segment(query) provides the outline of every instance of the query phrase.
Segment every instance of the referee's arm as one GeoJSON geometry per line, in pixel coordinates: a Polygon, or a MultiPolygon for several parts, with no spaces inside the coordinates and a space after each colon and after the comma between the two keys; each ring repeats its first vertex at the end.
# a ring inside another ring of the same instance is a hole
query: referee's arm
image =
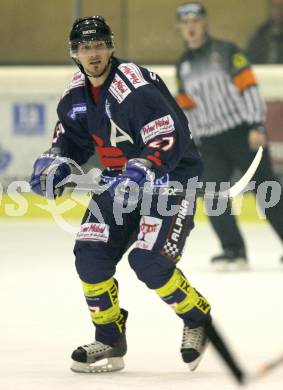
{"type": "Polygon", "coordinates": [[[235,47],[235,49],[231,56],[231,75],[233,83],[242,96],[244,105],[248,115],[248,122],[250,126],[249,141],[251,149],[256,150],[260,146],[266,146],[267,141],[265,128],[264,124],[266,111],[265,104],[260,94],[255,75],[245,54],[239,49],[235,47]]]}

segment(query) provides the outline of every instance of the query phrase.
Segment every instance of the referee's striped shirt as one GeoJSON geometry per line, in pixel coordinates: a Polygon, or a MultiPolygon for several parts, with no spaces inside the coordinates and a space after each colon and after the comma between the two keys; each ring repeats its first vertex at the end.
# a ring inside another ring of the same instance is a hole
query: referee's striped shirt
{"type": "Polygon", "coordinates": [[[255,77],[250,65],[243,52],[232,43],[210,38],[204,46],[195,50],[186,50],[178,62],[177,67],[177,74],[178,88],[177,101],[188,117],[191,130],[194,138],[208,137],[219,134],[243,124],[262,130],[265,119],[265,105],[260,95],[255,77]]]}

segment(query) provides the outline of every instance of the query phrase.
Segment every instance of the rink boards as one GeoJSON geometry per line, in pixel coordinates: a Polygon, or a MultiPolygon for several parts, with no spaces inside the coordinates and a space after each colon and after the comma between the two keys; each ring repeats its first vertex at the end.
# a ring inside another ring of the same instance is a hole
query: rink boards
{"type": "MultiPolygon", "coordinates": [[[[19,218],[22,220],[27,219],[52,219],[52,212],[47,209],[48,205],[47,199],[30,193],[13,193],[0,195],[0,218],[15,220],[19,218]]],[[[247,222],[262,223],[264,220],[256,205],[255,197],[251,194],[247,194],[244,196],[233,199],[233,214],[242,222],[247,222]]],[[[64,195],[56,201],[52,207],[58,207],[60,213],[62,209],[62,204],[65,210],[64,212],[64,218],[71,219],[81,219],[89,202],[90,198],[88,195],[64,195]]],[[[207,217],[203,202],[200,197],[197,202],[196,221],[207,222],[207,217]]]]}

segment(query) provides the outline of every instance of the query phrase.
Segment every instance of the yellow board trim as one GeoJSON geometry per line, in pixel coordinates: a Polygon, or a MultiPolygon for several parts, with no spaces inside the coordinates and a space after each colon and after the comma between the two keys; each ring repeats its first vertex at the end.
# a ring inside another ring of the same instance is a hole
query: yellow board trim
{"type": "MultiPolygon", "coordinates": [[[[52,221],[53,219],[52,215],[48,208],[48,202],[45,198],[29,193],[27,194],[19,194],[18,199],[13,199],[10,195],[6,194],[0,195],[0,219],[14,221],[22,221],[38,219],[48,220],[52,221]]],[[[65,195],[57,199],[53,207],[66,207],[67,211],[62,212],[62,216],[67,222],[75,220],[79,224],[87,208],[90,198],[88,195],[65,195]]],[[[235,210],[240,209],[239,215],[235,217],[241,222],[262,223],[266,221],[259,214],[256,207],[255,197],[251,194],[247,194],[243,196],[241,208],[239,205],[241,201],[241,197],[234,198],[232,203],[235,210]]],[[[208,218],[204,209],[203,200],[199,197],[197,204],[196,216],[195,218],[196,222],[207,222],[208,218]]]]}

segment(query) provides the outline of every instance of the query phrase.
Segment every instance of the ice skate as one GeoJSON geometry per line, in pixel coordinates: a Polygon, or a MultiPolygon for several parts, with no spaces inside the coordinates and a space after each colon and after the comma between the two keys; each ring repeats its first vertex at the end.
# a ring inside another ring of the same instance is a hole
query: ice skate
{"type": "Polygon", "coordinates": [[[208,341],[205,330],[205,326],[201,326],[192,329],[185,325],[184,326],[183,333],[183,337],[182,341],[181,350],[182,357],[184,362],[187,363],[191,371],[196,370],[201,360],[206,348],[208,341]]]}
{"type": "Polygon", "coordinates": [[[248,261],[245,252],[242,250],[235,251],[229,250],[225,250],[222,254],[218,255],[215,256],[211,258],[211,262],[213,267],[216,271],[244,271],[249,269],[248,261]]]}
{"type": "Polygon", "coordinates": [[[97,341],[83,346],[78,347],[72,354],[73,363],[70,369],[75,372],[86,373],[99,373],[116,371],[124,369],[124,362],[123,357],[127,351],[126,336],[124,331],[121,335],[116,345],[114,346],[110,346],[97,341]]]}

